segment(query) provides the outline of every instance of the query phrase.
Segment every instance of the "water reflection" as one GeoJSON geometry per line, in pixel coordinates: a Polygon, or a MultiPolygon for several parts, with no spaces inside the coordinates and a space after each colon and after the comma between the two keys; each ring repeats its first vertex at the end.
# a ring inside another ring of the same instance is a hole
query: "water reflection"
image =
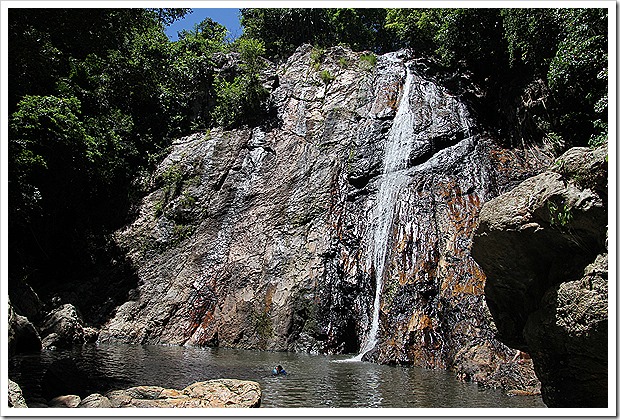
{"type": "Polygon", "coordinates": [[[262,407],[544,407],[540,397],[508,397],[498,390],[486,389],[458,381],[451,372],[405,367],[383,366],[364,362],[342,363],[348,356],[315,356],[303,354],[249,351],[242,350],[129,345],[87,345],[82,348],[64,351],[44,351],[36,355],[18,356],[9,360],[9,377],[21,385],[27,400],[41,396],[41,380],[45,372],[54,361],[65,358],[73,358],[78,368],[88,376],[88,385],[84,392],[103,392],[139,385],[153,385],[181,389],[194,382],[220,378],[232,378],[258,381],[263,391],[262,407]],[[280,363],[290,373],[286,376],[271,376],[271,370],[280,363]]]}

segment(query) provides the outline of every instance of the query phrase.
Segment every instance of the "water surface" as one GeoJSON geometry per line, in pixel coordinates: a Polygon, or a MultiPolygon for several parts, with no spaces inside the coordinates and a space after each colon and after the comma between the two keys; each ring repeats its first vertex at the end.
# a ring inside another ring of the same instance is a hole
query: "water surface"
{"type": "Polygon", "coordinates": [[[41,397],[40,381],[48,367],[56,360],[72,357],[79,369],[88,375],[88,393],[100,392],[140,385],[153,385],[181,389],[194,382],[222,378],[259,381],[263,392],[261,407],[519,407],[545,407],[540,397],[524,396],[509,397],[499,390],[489,389],[457,380],[451,372],[410,367],[380,365],[364,362],[341,362],[351,356],[330,356],[228,349],[130,345],[105,345],[101,344],[60,351],[43,351],[39,354],[17,356],[9,360],[9,377],[21,385],[27,400],[41,397]],[[290,374],[280,377],[270,376],[271,369],[280,363],[290,374]]]}

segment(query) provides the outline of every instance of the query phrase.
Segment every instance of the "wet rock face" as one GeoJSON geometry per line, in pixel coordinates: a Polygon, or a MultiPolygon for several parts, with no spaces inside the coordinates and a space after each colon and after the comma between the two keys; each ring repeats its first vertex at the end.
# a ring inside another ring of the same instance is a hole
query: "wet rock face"
{"type": "MultiPolygon", "coordinates": [[[[332,48],[317,59],[310,46],[303,46],[277,70],[278,83],[270,99],[278,117],[263,127],[195,134],[178,141],[147,183],[150,193],[144,198],[138,218],[115,236],[136,268],[140,283],[101,331],[100,340],[198,345],[335,353],[356,353],[365,346],[371,347],[365,358],[384,363],[413,363],[420,366],[450,368],[470,347],[491,345],[494,326],[483,297],[485,278],[469,251],[481,206],[519,178],[539,172],[539,163],[531,164],[521,152],[501,149],[477,127],[465,105],[435,82],[424,78],[404,51],[379,56],[375,67],[345,48],[332,48]]],[[[511,360],[515,352],[495,340],[491,346],[498,359],[494,369],[511,360]]]]}
{"type": "Polygon", "coordinates": [[[542,396],[547,405],[557,407],[607,407],[607,310],[608,304],[607,281],[607,179],[606,146],[595,150],[576,148],[564,153],[546,172],[527,180],[511,191],[485,204],[480,215],[480,224],[474,240],[473,254],[487,275],[485,290],[488,304],[498,329],[498,337],[507,344],[530,353],[542,385],[542,396]]]}

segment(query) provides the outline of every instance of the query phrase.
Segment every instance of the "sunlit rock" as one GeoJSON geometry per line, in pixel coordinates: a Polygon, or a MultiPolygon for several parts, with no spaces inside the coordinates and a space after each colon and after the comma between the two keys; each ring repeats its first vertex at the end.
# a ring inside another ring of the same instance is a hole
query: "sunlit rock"
{"type": "Polygon", "coordinates": [[[28,407],[22,393],[21,389],[18,384],[9,379],[8,382],[8,406],[18,408],[28,408],[28,407]]]}
{"type": "Polygon", "coordinates": [[[260,384],[252,381],[244,381],[229,379],[219,379],[195,383],[182,390],[168,389],[151,386],[134,387],[126,390],[111,391],[104,397],[112,407],[165,408],[189,408],[226,407],[249,408],[260,406],[261,396],[260,384]]]}

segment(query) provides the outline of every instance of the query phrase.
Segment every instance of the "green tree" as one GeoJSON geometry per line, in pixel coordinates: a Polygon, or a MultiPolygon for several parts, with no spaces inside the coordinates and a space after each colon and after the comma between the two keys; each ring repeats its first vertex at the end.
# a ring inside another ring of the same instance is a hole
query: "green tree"
{"type": "Polygon", "coordinates": [[[329,18],[325,9],[319,8],[284,8],[280,9],[266,8],[243,8],[241,12],[241,23],[244,28],[244,37],[261,40],[264,44],[266,55],[271,58],[284,59],[293,52],[295,48],[304,43],[310,43],[320,45],[324,45],[331,32],[329,28],[329,18]]]}
{"type": "Polygon", "coordinates": [[[192,29],[180,32],[178,41],[170,44],[170,63],[168,68],[163,100],[167,115],[171,116],[169,132],[171,136],[177,136],[185,133],[189,129],[206,129],[213,123],[212,115],[217,99],[217,94],[215,90],[215,54],[227,51],[226,36],[227,31],[225,27],[207,17],[192,29]]]}
{"type": "Polygon", "coordinates": [[[9,76],[11,80],[9,98],[9,215],[12,227],[9,233],[11,269],[9,277],[15,281],[29,273],[37,273],[31,281],[38,284],[61,279],[65,281],[78,276],[92,264],[94,250],[105,245],[104,234],[124,222],[129,203],[128,196],[131,181],[137,172],[149,164],[149,156],[169,145],[170,118],[163,101],[171,57],[162,19],[169,21],[182,13],[144,9],[11,9],[9,16],[9,76]]]}
{"type": "Polygon", "coordinates": [[[498,9],[448,9],[442,15],[442,22],[435,36],[435,40],[438,47],[437,51],[443,63],[452,67],[459,65],[464,65],[474,73],[477,80],[483,80],[492,74],[497,74],[498,70],[503,70],[505,66],[504,54],[506,49],[503,43],[501,19],[498,9]]]}
{"type": "Polygon", "coordinates": [[[327,9],[326,11],[329,21],[329,32],[324,41],[327,44],[340,44],[345,45],[356,51],[371,50],[377,52],[384,52],[391,51],[396,46],[394,37],[385,27],[385,22],[387,13],[387,9],[377,8],[368,9],[364,8],[339,8],[337,9],[327,9]]]}
{"type": "MultiPolygon", "coordinates": [[[[95,139],[88,135],[80,118],[80,102],[75,98],[62,98],[51,96],[25,96],[17,106],[18,110],[11,116],[9,152],[11,159],[9,167],[10,218],[13,225],[23,227],[33,221],[40,206],[40,199],[54,200],[59,198],[64,200],[68,197],[42,195],[42,189],[46,192],[57,180],[50,179],[61,172],[70,181],[73,177],[66,172],[74,173],[96,160],[99,154],[95,139]]],[[[60,192],[66,194],[72,194],[74,189],[68,188],[60,192]]]]}
{"type": "Polygon", "coordinates": [[[607,27],[607,9],[583,8],[581,9],[561,9],[557,11],[561,27],[560,38],[555,55],[551,61],[547,77],[549,85],[553,92],[557,104],[558,124],[561,128],[562,134],[573,143],[583,143],[582,138],[591,139],[595,143],[600,143],[607,135],[607,86],[608,82],[607,27]]]}
{"type": "Polygon", "coordinates": [[[434,54],[437,48],[437,44],[435,38],[443,20],[443,15],[446,13],[444,9],[431,8],[433,9],[388,9],[386,14],[385,23],[385,28],[392,33],[395,38],[399,41],[400,45],[413,48],[416,54],[434,54]]]}
{"type": "Polygon", "coordinates": [[[509,57],[511,66],[518,67],[520,71],[525,70],[546,77],[550,62],[554,55],[559,42],[560,24],[558,13],[553,9],[542,9],[513,8],[500,10],[503,21],[504,38],[506,39],[509,57]]]}
{"type": "Polygon", "coordinates": [[[296,8],[266,9],[246,8],[241,10],[241,22],[244,27],[244,37],[258,39],[264,42],[267,57],[279,60],[285,59],[299,46],[305,43],[309,43],[317,47],[324,47],[342,44],[350,47],[355,50],[371,50],[377,52],[386,52],[396,47],[395,38],[392,33],[385,28],[386,9],[346,8],[329,9],[315,8],[296,8]]]}
{"type": "Polygon", "coordinates": [[[227,80],[223,77],[216,77],[217,104],[214,110],[214,120],[220,125],[227,127],[233,127],[242,124],[256,124],[260,122],[266,117],[268,91],[261,85],[260,72],[267,65],[262,56],[266,53],[263,41],[251,38],[241,38],[231,47],[239,53],[241,60],[239,64],[240,73],[231,80],[227,80]]]}

